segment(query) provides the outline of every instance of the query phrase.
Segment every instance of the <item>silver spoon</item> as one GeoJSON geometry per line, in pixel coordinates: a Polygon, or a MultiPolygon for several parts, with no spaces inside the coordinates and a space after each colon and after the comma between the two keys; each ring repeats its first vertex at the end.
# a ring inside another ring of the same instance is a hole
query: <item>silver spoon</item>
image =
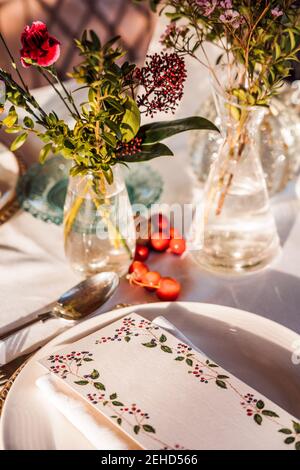
{"type": "Polygon", "coordinates": [[[39,314],[29,321],[11,329],[0,336],[0,341],[5,339],[13,334],[18,332],[31,325],[41,321],[43,322],[51,318],[60,318],[71,321],[77,321],[86,317],[92,313],[105,303],[112,295],[119,284],[119,278],[117,274],[113,272],[102,272],[86,279],[67,291],[54,303],[50,306],[51,310],[39,314]]]}

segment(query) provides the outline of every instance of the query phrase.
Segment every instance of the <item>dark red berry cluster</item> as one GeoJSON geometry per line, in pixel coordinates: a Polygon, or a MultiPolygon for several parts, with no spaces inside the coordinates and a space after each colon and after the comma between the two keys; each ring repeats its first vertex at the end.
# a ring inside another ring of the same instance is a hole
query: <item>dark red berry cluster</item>
{"type": "Polygon", "coordinates": [[[118,147],[116,152],[117,156],[118,157],[122,157],[130,155],[134,155],[140,152],[141,152],[142,140],[142,138],[136,137],[131,140],[132,141],[126,142],[121,142],[119,147],[118,147]]]}
{"type": "Polygon", "coordinates": [[[246,410],[248,416],[252,416],[253,414],[257,412],[257,410],[252,409],[254,408],[249,408],[249,405],[256,405],[257,401],[258,401],[254,396],[253,394],[247,393],[244,397],[245,401],[242,401],[241,404],[246,410]]]}
{"type": "Polygon", "coordinates": [[[146,413],[142,412],[142,410],[138,408],[136,404],[132,404],[130,407],[126,407],[120,408],[120,411],[124,413],[129,413],[127,414],[138,416],[143,418],[144,419],[149,419],[149,417],[148,413],[146,413]]]}
{"type": "Polygon", "coordinates": [[[87,396],[88,400],[93,404],[97,404],[105,399],[105,394],[99,394],[93,393],[95,394],[88,393],[87,396]]]}
{"type": "Polygon", "coordinates": [[[177,354],[182,354],[180,355],[188,353],[193,349],[187,345],[183,343],[178,343],[177,348],[177,354]]]}
{"type": "Polygon", "coordinates": [[[102,337],[96,341],[96,344],[100,344],[115,341],[122,341],[123,338],[126,341],[130,341],[131,337],[135,337],[139,336],[138,330],[142,330],[157,329],[159,328],[151,326],[151,322],[147,320],[142,319],[136,324],[135,320],[130,318],[124,318],[122,322],[123,326],[115,330],[115,335],[107,337],[102,337]]]}
{"type": "Polygon", "coordinates": [[[186,66],[184,60],[175,53],[168,53],[163,52],[148,56],[144,67],[140,68],[137,67],[135,71],[135,77],[139,83],[146,91],[137,97],[137,103],[141,110],[152,117],[157,112],[174,112],[183,96],[184,83],[187,76],[186,66]]]}
{"type": "Polygon", "coordinates": [[[192,373],[196,378],[199,378],[201,383],[203,383],[207,384],[208,382],[207,378],[202,375],[203,374],[203,370],[202,369],[201,370],[199,365],[196,365],[192,373]]]}

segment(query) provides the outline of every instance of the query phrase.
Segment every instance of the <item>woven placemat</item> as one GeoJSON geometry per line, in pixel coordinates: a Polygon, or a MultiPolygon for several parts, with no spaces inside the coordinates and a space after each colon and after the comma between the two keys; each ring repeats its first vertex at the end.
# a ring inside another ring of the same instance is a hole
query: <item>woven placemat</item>
{"type": "Polygon", "coordinates": [[[4,405],[4,403],[11,388],[14,382],[20,373],[27,363],[30,358],[31,357],[28,357],[6,382],[5,384],[0,391],[0,418],[1,416],[4,405]]]}

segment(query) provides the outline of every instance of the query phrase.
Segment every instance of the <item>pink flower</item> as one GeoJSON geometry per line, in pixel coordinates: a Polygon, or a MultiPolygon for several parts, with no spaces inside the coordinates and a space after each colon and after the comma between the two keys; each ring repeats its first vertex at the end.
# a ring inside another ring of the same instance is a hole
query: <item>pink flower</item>
{"type": "Polygon", "coordinates": [[[196,0],[197,5],[199,6],[203,15],[208,17],[212,15],[218,4],[218,0],[196,0]]]}
{"type": "Polygon", "coordinates": [[[229,9],[231,10],[226,10],[219,18],[222,23],[229,24],[234,28],[236,29],[243,24],[245,20],[244,19],[237,11],[233,10],[229,9]]]}
{"type": "Polygon", "coordinates": [[[30,67],[30,61],[42,67],[47,67],[55,63],[58,59],[60,55],[60,42],[54,37],[49,34],[46,24],[40,21],[34,21],[31,26],[27,25],[22,33],[21,38],[22,48],[20,52],[21,56],[21,62],[24,67],[30,67]],[[29,62],[25,61],[30,58],[29,62]]]}
{"type": "Polygon", "coordinates": [[[277,18],[283,15],[283,11],[279,10],[279,7],[277,7],[271,10],[271,12],[272,16],[276,18],[277,18]]]}

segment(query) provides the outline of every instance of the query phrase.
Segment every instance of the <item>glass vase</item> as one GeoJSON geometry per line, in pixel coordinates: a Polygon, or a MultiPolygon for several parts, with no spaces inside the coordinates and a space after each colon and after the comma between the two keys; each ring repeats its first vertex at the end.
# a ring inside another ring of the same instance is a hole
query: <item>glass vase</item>
{"type": "Polygon", "coordinates": [[[203,208],[202,249],[194,253],[195,259],[206,269],[219,272],[237,274],[260,269],[270,263],[279,252],[279,242],[275,222],[270,209],[268,194],[257,143],[258,131],[264,116],[264,107],[242,107],[231,101],[225,95],[218,93],[215,98],[221,125],[223,141],[216,157],[211,167],[204,191],[203,208]]]}
{"type": "Polygon", "coordinates": [[[70,177],[68,187],[64,210],[64,243],[66,256],[74,270],[86,277],[102,271],[113,271],[121,276],[126,273],[133,257],[135,246],[135,229],[133,216],[124,180],[120,169],[116,166],[113,170],[113,184],[107,184],[102,172],[70,177]]]}

